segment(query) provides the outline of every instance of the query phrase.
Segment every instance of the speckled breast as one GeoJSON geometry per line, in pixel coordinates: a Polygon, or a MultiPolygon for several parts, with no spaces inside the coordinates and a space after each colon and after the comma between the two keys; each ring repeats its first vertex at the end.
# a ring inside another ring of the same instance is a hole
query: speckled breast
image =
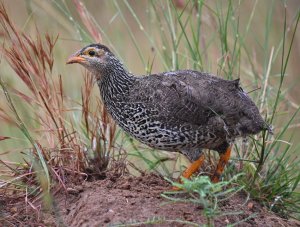
{"type": "Polygon", "coordinates": [[[108,110],[111,114],[114,119],[120,127],[142,143],[154,148],[174,151],[174,150],[199,148],[200,147],[210,147],[210,144],[216,144],[222,143],[222,141],[204,130],[192,130],[187,127],[182,125],[174,126],[173,127],[165,123],[155,120],[155,112],[148,110],[141,104],[127,104],[123,103],[123,104],[119,106],[115,106],[114,111],[108,110]]]}

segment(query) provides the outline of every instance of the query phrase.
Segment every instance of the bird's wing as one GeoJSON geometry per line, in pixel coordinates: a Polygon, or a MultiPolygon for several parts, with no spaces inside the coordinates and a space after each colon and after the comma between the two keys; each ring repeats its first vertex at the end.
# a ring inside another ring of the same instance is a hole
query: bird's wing
{"type": "Polygon", "coordinates": [[[154,110],[155,116],[158,120],[162,120],[171,124],[178,125],[188,124],[194,126],[202,126],[212,124],[221,130],[225,128],[232,129],[236,127],[236,125],[241,124],[241,119],[246,119],[256,117],[251,115],[251,111],[260,117],[257,109],[255,105],[247,95],[240,89],[238,81],[229,81],[213,76],[195,71],[186,71],[181,71],[158,74],[149,76],[139,80],[132,90],[130,96],[130,102],[138,102],[142,103],[150,110],[154,110]]]}

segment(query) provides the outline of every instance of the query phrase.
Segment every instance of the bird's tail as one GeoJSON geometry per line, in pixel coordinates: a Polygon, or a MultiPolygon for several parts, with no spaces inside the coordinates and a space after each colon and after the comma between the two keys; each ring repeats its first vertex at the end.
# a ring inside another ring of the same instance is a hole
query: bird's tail
{"type": "Polygon", "coordinates": [[[272,125],[265,122],[263,130],[268,131],[272,136],[274,133],[274,127],[272,125]]]}

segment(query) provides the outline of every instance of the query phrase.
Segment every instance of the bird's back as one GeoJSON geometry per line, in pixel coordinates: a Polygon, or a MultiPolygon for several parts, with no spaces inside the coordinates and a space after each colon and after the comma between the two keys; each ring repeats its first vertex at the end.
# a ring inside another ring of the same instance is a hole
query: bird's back
{"type": "Polygon", "coordinates": [[[201,147],[209,148],[213,149],[234,138],[240,136],[246,136],[250,134],[255,134],[267,127],[266,124],[260,115],[258,109],[246,93],[240,88],[238,80],[231,81],[225,80],[209,74],[188,70],[183,70],[146,76],[136,79],[130,88],[128,94],[122,97],[122,103],[124,104],[117,120],[124,129],[141,141],[153,147],[170,150],[176,148],[180,149],[184,148],[201,147]]]}

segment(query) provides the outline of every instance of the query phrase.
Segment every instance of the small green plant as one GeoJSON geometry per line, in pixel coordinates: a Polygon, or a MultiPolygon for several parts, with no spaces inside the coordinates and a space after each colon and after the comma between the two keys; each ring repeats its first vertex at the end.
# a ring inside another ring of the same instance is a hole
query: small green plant
{"type": "Polygon", "coordinates": [[[162,194],[163,197],[173,202],[181,202],[190,203],[194,204],[199,205],[203,208],[203,215],[206,217],[208,226],[213,226],[214,220],[215,217],[220,216],[229,215],[235,213],[227,213],[222,212],[219,208],[219,203],[230,199],[234,194],[243,189],[243,187],[239,186],[233,186],[233,182],[238,176],[234,177],[229,181],[225,181],[216,183],[212,183],[208,176],[198,176],[191,180],[183,178],[181,178],[182,183],[174,182],[169,180],[172,184],[174,186],[180,190],[180,191],[175,190],[162,194]],[[185,196],[179,197],[182,193],[185,196]]]}

